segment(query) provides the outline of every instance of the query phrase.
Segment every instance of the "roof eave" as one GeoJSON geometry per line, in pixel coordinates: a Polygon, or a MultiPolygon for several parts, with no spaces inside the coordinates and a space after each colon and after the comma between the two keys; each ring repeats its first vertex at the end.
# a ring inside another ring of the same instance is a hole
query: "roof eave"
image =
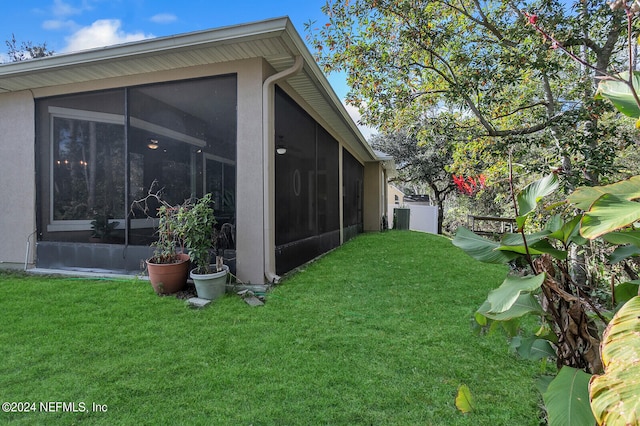
{"type": "Polygon", "coordinates": [[[345,122],[349,124],[349,129],[352,134],[361,144],[365,148],[366,154],[365,162],[375,162],[379,160],[372,148],[368,143],[341,101],[329,83],[326,77],[309,51],[306,45],[297,32],[289,20],[287,27],[287,34],[294,44],[298,52],[305,60],[306,67],[312,74],[315,81],[322,89],[335,112],[339,114],[345,122]]]}
{"type": "MultiPolygon", "coordinates": [[[[306,74],[316,86],[327,104],[341,120],[345,124],[342,136],[350,147],[359,153],[364,162],[380,161],[371,148],[331,86],[288,17],[282,17],[256,22],[170,36],[143,40],[112,46],[70,53],[65,53],[43,58],[0,65],[0,93],[31,89],[47,86],[32,84],[32,78],[48,72],[57,73],[85,66],[114,63],[131,59],[157,56],[165,52],[177,52],[202,48],[222,46],[229,44],[248,42],[259,39],[279,38],[288,50],[285,55],[290,55],[292,63],[298,54],[304,58],[306,74]],[[1,82],[6,79],[6,88],[1,82]]],[[[53,77],[48,79],[48,85],[59,85],[53,77]]]]}
{"type": "Polygon", "coordinates": [[[253,38],[262,37],[268,34],[272,37],[276,37],[286,30],[289,20],[286,16],[268,20],[207,30],[142,40],[80,51],[58,54],[43,58],[39,58],[23,61],[0,64],[0,77],[9,77],[13,75],[46,71],[105,61],[109,61],[136,56],[151,55],[165,51],[204,45],[212,45],[227,41],[249,40],[253,38]]]}

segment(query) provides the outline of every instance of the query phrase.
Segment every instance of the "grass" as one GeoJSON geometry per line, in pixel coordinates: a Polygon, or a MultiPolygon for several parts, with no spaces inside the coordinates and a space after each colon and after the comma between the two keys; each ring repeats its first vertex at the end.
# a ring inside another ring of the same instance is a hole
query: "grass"
{"type": "Polygon", "coordinates": [[[229,295],[203,310],[189,310],[180,299],[156,296],[147,282],[75,279],[0,274],[0,401],[61,402],[84,403],[89,412],[64,412],[0,413],[0,424],[82,424],[385,425],[539,425],[539,400],[534,384],[539,367],[510,355],[502,335],[476,336],[470,326],[473,313],[491,288],[499,286],[506,270],[474,262],[443,237],[404,231],[361,235],[290,278],[270,293],[265,307],[251,308],[238,298],[229,295]],[[464,415],[455,408],[454,399],[459,386],[466,383],[475,399],[475,411],[464,415]],[[106,405],[107,412],[91,412],[92,403],[106,405]]]}

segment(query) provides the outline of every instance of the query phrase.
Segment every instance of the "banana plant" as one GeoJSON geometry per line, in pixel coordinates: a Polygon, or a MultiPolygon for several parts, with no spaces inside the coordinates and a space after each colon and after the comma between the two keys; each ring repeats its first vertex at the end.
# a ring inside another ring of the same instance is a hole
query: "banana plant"
{"type": "Polygon", "coordinates": [[[526,233],[529,220],[544,199],[557,191],[559,184],[556,174],[550,174],[524,187],[516,196],[518,233],[505,234],[500,241],[493,241],[479,236],[464,228],[459,228],[452,243],[476,259],[484,262],[501,263],[519,262],[530,265],[526,273],[509,273],[500,287],[492,291],[476,313],[476,320],[480,326],[495,328],[497,322],[515,338],[511,345],[524,358],[537,359],[551,357],[556,358],[559,366],[566,365],[598,372],[600,365],[598,353],[599,341],[596,324],[585,309],[584,295],[572,281],[568,273],[567,254],[571,244],[583,244],[586,240],[578,233],[582,215],[570,216],[567,221],[558,216],[553,216],[542,230],[526,233]],[[519,337],[518,321],[525,315],[539,316],[543,325],[537,334],[519,337]]]}
{"type": "MultiPolygon", "coordinates": [[[[638,340],[640,329],[640,288],[636,280],[617,285],[612,298],[617,302],[627,301],[614,317],[603,334],[602,359],[605,371],[604,375],[595,375],[590,379],[589,390],[591,409],[599,425],[627,425],[640,423],[640,370],[638,366],[640,358],[640,344],[638,340]]],[[[636,176],[621,182],[606,186],[592,189],[583,188],[572,194],[574,203],[587,212],[581,226],[581,235],[591,238],[601,235],[604,240],[613,245],[617,246],[610,258],[611,263],[624,262],[627,258],[640,255],[640,233],[635,230],[640,217],[636,200],[640,199],[640,177],[636,176]]],[[[617,110],[628,116],[636,119],[636,128],[640,128],[640,72],[634,71],[621,74],[619,80],[605,79],[599,83],[596,97],[606,98],[612,102],[617,110]]],[[[631,33],[629,33],[629,45],[631,45],[631,33]]],[[[627,14],[628,19],[632,20],[632,15],[627,14]]]]}
{"type": "MultiPolygon", "coordinates": [[[[640,110],[639,101],[637,94],[640,88],[640,72],[635,71],[630,74],[626,71],[621,73],[615,78],[603,78],[600,82],[596,94],[596,99],[607,99],[612,102],[618,111],[630,117],[636,118],[640,118],[640,110]]],[[[636,122],[636,127],[640,127],[640,120],[636,122]]]]}
{"type": "Polygon", "coordinates": [[[636,296],[624,305],[616,314],[608,326],[603,335],[602,358],[605,369],[604,374],[591,377],[589,385],[591,408],[598,424],[615,425],[635,425],[640,423],[640,340],[637,336],[640,332],[640,297],[636,296]]]}
{"type": "MultiPolygon", "coordinates": [[[[640,423],[640,314],[640,281],[630,281],[616,285],[611,298],[622,306],[608,325],[602,338],[602,356],[599,351],[600,339],[592,313],[606,324],[607,318],[571,279],[568,272],[567,253],[571,245],[583,245],[589,240],[600,238],[615,248],[609,259],[611,263],[624,262],[631,257],[640,256],[640,196],[640,175],[609,185],[579,188],[568,197],[567,204],[578,212],[566,218],[552,216],[542,230],[529,234],[525,232],[528,219],[545,197],[555,192],[558,185],[556,175],[549,175],[529,185],[517,195],[516,220],[519,234],[507,234],[498,242],[481,237],[464,228],[458,230],[452,243],[479,261],[505,264],[525,260],[529,267],[528,275],[509,274],[500,287],[492,291],[476,313],[476,322],[483,327],[495,328],[500,323],[513,337],[511,346],[524,358],[535,359],[556,358],[560,373],[542,390],[550,425],[584,425],[596,422],[600,425],[627,425],[640,423]],[[538,332],[531,336],[518,336],[518,320],[526,315],[537,315],[543,324],[538,332]],[[586,403],[588,395],[591,411],[586,403]]],[[[637,120],[636,127],[640,129],[640,72],[632,71],[603,78],[599,83],[596,98],[609,100],[622,113],[637,120]]]]}
{"type": "MultiPolygon", "coordinates": [[[[640,254],[640,232],[634,229],[640,217],[640,175],[611,185],[579,188],[567,198],[565,206],[573,212],[565,218],[557,215],[550,217],[543,229],[527,233],[528,220],[547,196],[558,190],[557,177],[552,174],[530,184],[517,195],[517,217],[518,233],[504,235],[499,242],[479,236],[464,228],[458,230],[452,243],[479,261],[505,264],[518,262],[530,265],[524,274],[509,273],[499,288],[490,292],[486,300],[477,311],[475,317],[478,325],[492,329],[500,326],[512,336],[511,347],[524,358],[533,360],[555,358],[561,372],[543,393],[550,424],[594,424],[596,419],[611,419],[618,405],[639,407],[640,384],[632,382],[633,392],[615,390],[615,380],[594,379],[598,390],[591,395],[591,405],[602,407],[594,419],[587,403],[589,377],[603,372],[603,363],[610,365],[600,355],[600,337],[598,323],[606,324],[609,313],[599,311],[594,302],[572,281],[568,271],[567,253],[572,245],[585,245],[589,239],[601,238],[616,248],[611,259],[619,262],[640,254]],[[517,322],[525,315],[535,315],[541,319],[541,330],[531,335],[522,335],[517,322]]],[[[619,302],[623,302],[638,294],[638,282],[629,281],[616,286],[615,298],[619,302]]],[[[610,363],[617,364],[617,358],[610,363]]]]}

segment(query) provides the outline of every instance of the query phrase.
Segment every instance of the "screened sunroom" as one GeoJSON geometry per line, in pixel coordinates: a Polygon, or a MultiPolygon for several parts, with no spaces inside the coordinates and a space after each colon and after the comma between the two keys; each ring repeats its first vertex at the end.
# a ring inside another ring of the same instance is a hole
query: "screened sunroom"
{"type": "MultiPolygon", "coordinates": [[[[59,267],[100,268],[131,272],[140,269],[140,260],[135,256],[102,256],[105,246],[60,244],[94,242],[130,246],[149,246],[155,239],[157,203],[150,199],[148,212],[138,208],[134,201],[144,198],[149,192],[161,191],[163,200],[174,205],[210,192],[213,197],[218,224],[230,223],[235,226],[237,97],[235,74],[207,78],[170,82],[36,99],[36,153],[39,166],[37,185],[38,209],[38,266],[45,268],[59,267]],[[111,224],[109,232],[96,241],[96,221],[105,220],[111,224]]],[[[146,249],[139,247],[130,249],[145,257],[146,249]]]]}
{"type": "Polygon", "coordinates": [[[379,230],[386,208],[385,195],[387,162],[377,157],[353,122],[287,17],[253,23],[173,36],[0,66],[0,168],[3,172],[0,194],[2,198],[0,230],[8,243],[0,247],[0,266],[97,273],[139,274],[152,250],[157,221],[153,203],[146,212],[131,206],[151,190],[162,190],[164,199],[173,204],[211,192],[218,225],[229,224],[234,231],[234,245],[226,257],[241,280],[254,283],[272,282],[291,270],[341,244],[361,232],[379,230]]]}

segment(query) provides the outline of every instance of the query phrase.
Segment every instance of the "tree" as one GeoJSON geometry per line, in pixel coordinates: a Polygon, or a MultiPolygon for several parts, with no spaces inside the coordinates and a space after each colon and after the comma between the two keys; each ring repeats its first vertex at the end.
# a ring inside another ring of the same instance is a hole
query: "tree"
{"type": "MultiPolygon", "coordinates": [[[[606,186],[577,188],[566,201],[572,218],[564,223],[561,215],[552,217],[541,232],[528,235],[524,231],[527,220],[538,202],[557,188],[557,177],[553,174],[527,187],[513,200],[521,239],[506,237],[499,243],[485,240],[461,228],[453,242],[478,260],[493,261],[504,255],[502,261],[524,255],[538,285],[528,286],[532,276],[509,276],[500,288],[492,292],[476,314],[479,324],[487,325],[489,321],[511,321],[525,314],[544,312],[545,322],[553,319],[552,334],[541,333],[542,329],[523,347],[524,339],[512,343],[520,354],[530,356],[546,347],[556,353],[560,370],[558,376],[550,382],[543,396],[550,424],[618,424],[637,424],[640,417],[640,405],[637,360],[637,332],[640,327],[640,291],[637,280],[616,285],[612,277],[610,286],[612,307],[628,299],[609,322],[601,310],[604,304],[594,303],[595,293],[588,292],[568,274],[567,249],[572,245],[582,245],[588,240],[600,238],[615,248],[608,257],[610,263],[626,262],[640,253],[635,225],[640,218],[639,194],[640,175],[606,186]],[[595,320],[596,316],[607,326],[600,338],[595,320]],[[541,298],[547,303],[539,303],[530,290],[538,291],[541,287],[541,298]],[[523,245],[516,249],[508,245],[513,242],[523,245]],[[548,241],[540,248],[541,237],[548,241]],[[557,239],[556,245],[549,244],[551,239],[557,239]],[[590,377],[588,373],[605,373],[590,377]],[[522,303],[528,297],[531,304],[522,303]]],[[[640,127],[640,72],[635,71],[633,24],[640,11],[640,1],[617,0],[610,3],[611,9],[624,11],[628,24],[627,43],[629,51],[627,71],[597,69],[603,78],[598,85],[597,96],[608,99],[623,114],[636,119],[636,127],[640,127]]],[[[555,38],[536,25],[536,15],[529,15],[530,23],[539,31],[578,63],[589,65],[562,46],[555,38]]],[[[631,280],[636,280],[639,274],[627,265],[625,269],[631,280]]]]}
{"type": "Polygon", "coordinates": [[[425,183],[430,189],[432,197],[438,209],[438,221],[437,232],[441,235],[444,216],[444,203],[447,197],[456,187],[452,181],[451,174],[446,171],[448,165],[452,162],[453,148],[453,140],[445,134],[436,132],[439,128],[429,126],[418,129],[403,129],[397,132],[392,132],[375,135],[370,142],[373,147],[393,156],[398,167],[399,175],[397,179],[403,182],[425,183]]]}
{"type": "Polygon", "coordinates": [[[561,164],[566,179],[572,185],[584,182],[597,183],[602,173],[610,173],[616,150],[609,148],[616,139],[615,130],[602,123],[602,118],[612,107],[598,100],[593,100],[595,73],[619,59],[627,29],[623,12],[611,11],[604,1],[586,0],[578,2],[570,10],[564,3],[554,0],[507,2],[490,2],[475,0],[328,0],[323,9],[329,21],[316,29],[313,23],[308,23],[309,39],[316,48],[319,62],[328,70],[346,71],[351,89],[346,101],[361,108],[362,121],[388,132],[421,122],[425,112],[437,108],[458,111],[467,119],[453,125],[471,135],[471,142],[481,140],[490,149],[500,149],[504,160],[506,145],[544,146],[554,156],[556,165],[561,164]],[[531,25],[526,11],[534,12],[564,46],[592,66],[585,67],[549,48],[531,25]]]}
{"type": "Polygon", "coordinates": [[[34,44],[30,41],[18,43],[13,33],[11,39],[6,41],[5,43],[8,49],[9,61],[12,62],[18,62],[43,57],[52,56],[55,52],[47,47],[46,42],[41,44],[34,44]]]}

